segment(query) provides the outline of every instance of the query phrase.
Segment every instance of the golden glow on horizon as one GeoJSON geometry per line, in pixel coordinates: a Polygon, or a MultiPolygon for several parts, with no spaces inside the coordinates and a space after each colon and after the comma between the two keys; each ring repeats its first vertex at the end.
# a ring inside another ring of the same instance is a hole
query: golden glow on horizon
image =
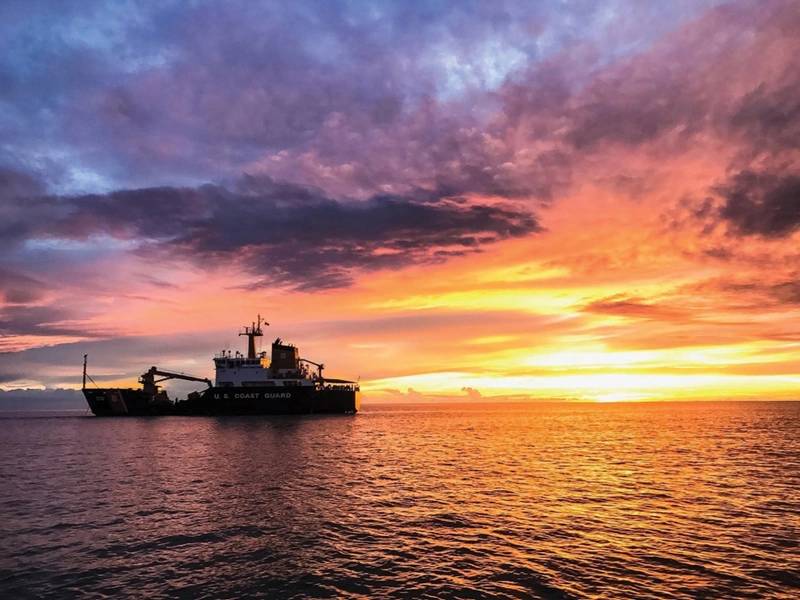
{"type": "Polygon", "coordinates": [[[410,390],[452,398],[458,397],[459,392],[469,388],[480,391],[485,398],[499,397],[539,399],[590,400],[598,401],[643,400],[678,400],[712,398],[763,398],[764,394],[776,398],[795,398],[800,384],[800,375],[782,376],[750,376],[728,375],[718,373],[677,375],[672,374],[611,372],[588,374],[573,374],[534,376],[511,376],[499,377],[458,372],[441,372],[392,378],[369,382],[361,387],[368,396],[399,395],[410,390]]]}

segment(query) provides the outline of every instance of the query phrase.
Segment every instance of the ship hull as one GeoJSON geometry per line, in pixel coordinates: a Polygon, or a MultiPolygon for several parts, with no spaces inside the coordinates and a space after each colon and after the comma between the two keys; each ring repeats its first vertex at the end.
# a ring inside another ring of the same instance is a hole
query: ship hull
{"type": "Polygon", "coordinates": [[[183,415],[280,415],[303,414],[354,414],[360,409],[360,395],[358,391],[348,388],[329,388],[317,389],[310,386],[286,388],[269,387],[215,387],[198,394],[192,394],[190,399],[174,403],[155,398],[142,390],[118,388],[87,388],[82,391],[92,412],[95,416],[151,416],[176,414],[183,415]]]}
{"type": "Polygon", "coordinates": [[[216,387],[206,390],[198,396],[177,403],[176,410],[181,414],[230,415],[271,415],[294,414],[354,414],[360,409],[360,395],[358,391],[347,388],[329,388],[317,389],[310,386],[278,388],[273,386],[257,387],[216,387]]]}
{"type": "Polygon", "coordinates": [[[97,416],[146,416],[166,414],[170,414],[173,409],[172,403],[162,398],[156,398],[151,394],[147,394],[143,390],[120,388],[86,388],[82,391],[92,413],[97,416]]]}

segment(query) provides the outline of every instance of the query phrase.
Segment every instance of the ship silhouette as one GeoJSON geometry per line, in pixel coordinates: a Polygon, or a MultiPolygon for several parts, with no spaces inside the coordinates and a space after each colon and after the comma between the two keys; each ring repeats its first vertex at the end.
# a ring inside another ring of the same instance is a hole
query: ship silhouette
{"type": "Polygon", "coordinates": [[[256,353],[255,338],[263,336],[262,325],[268,325],[259,315],[257,320],[238,334],[248,338],[247,354],[225,350],[214,357],[215,380],[162,370],[154,366],[140,376],[141,388],[115,388],[87,387],[87,380],[94,382],[87,372],[88,355],[84,355],[82,391],[93,414],[98,416],[194,415],[314,414],[325,413],[355,414],[360,407],[360,390],[357,381],[324,377],[324,365],[301,357],[297,347],[278,338],[272,342],[270,357],[266,352],[256,353]],[[173,401],[159,384],[172,378],[206,384],[206,389],[190,393],[185,400],[173,401]]]}

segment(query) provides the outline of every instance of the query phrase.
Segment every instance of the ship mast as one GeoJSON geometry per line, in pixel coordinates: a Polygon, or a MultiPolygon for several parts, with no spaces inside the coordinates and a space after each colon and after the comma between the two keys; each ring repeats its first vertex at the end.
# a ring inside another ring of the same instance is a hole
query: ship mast
{"type": "Polygon", "coordinates": [[[97,387],[98,387],[96,383],[91,376],[87,374],[87,366],[88,354],[84,354],[83,367],[82,390],[86,390],[86,382],[87,378],[97,387]]]}
{"type": "MultiPolygon", "coordinates": [[[[239,336],[248,336],[248,359],[256,359],[255,344],[255,337],[259,337],[263,336],[261,327],[262,323],[262,320],[259,313],[257,322],[253,322],[250,327],[245,326],[244,331],[239,333],[239,336]]],[[[269,322],[263,321],[263,324],[269,326],[269,322]]]]}

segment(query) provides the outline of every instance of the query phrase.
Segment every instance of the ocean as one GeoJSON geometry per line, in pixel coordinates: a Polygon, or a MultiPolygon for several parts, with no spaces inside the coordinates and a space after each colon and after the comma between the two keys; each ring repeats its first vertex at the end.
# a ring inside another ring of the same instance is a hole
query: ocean
{"type": "Polygon", "coordinates": [[[79,413],[0,415],[0,598],[240,598],[800,598],[800,403],[712,402],[707,403],[592,404],[584,403],[367,405],[357,416],[202,418],[183,417],[99,419],[79,413]]]}

